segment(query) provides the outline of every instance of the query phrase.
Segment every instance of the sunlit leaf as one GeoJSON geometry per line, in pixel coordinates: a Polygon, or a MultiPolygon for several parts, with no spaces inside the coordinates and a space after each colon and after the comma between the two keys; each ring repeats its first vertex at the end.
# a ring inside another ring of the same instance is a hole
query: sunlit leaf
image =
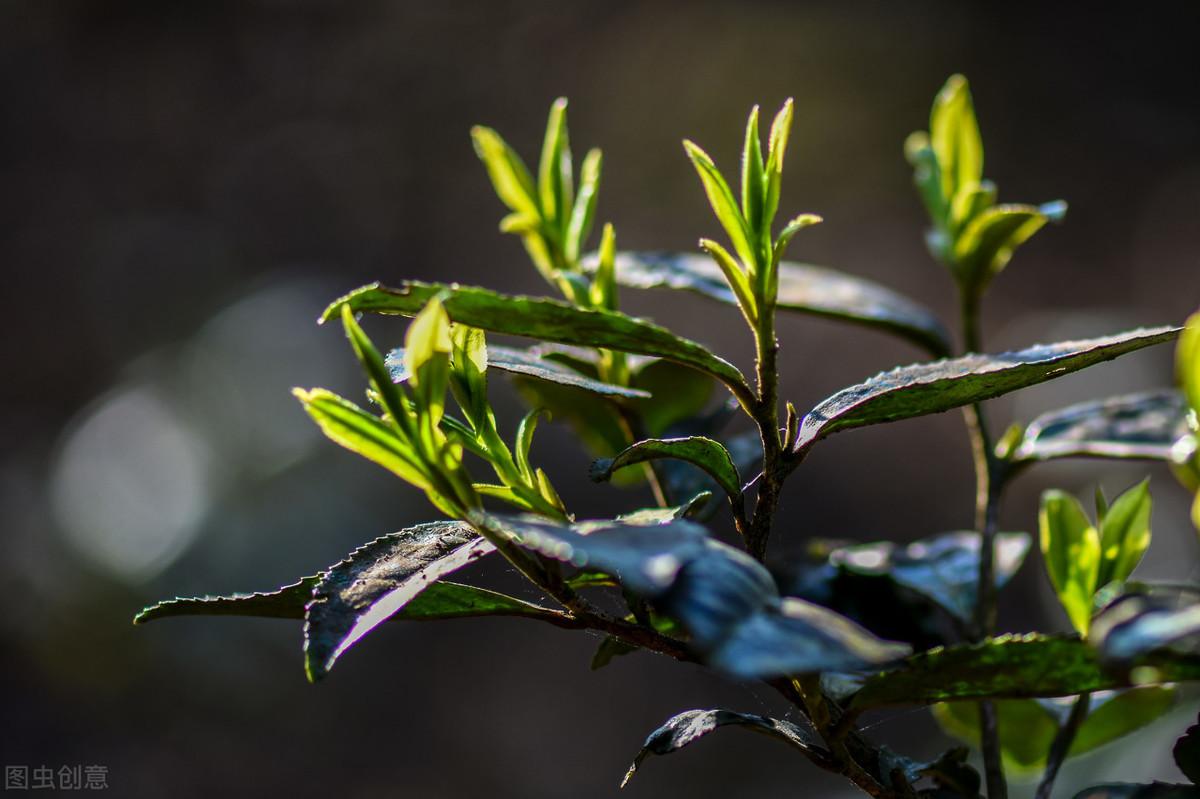
{"type": "Polygon", "coordinates": [[[755,105],[748,119],[742,156],[741,189],[742,212],[749,228],[757,239],[762,237],[765,195],[766,190],[763,157],[758,123],[759,117],[759,108],[755,105]]]}
{"type": "Polygon", "coordinates": [[[1034,346],[1021,350],[993,355],[970,355],[958,358],[898,368],[841,391],[821,403],[803,419],[795,449],[803,450],[822,438],[841,430],[940,412],[988,399],[1061,376],[1142,348],[1175,339],[1178,328],[1161,327],[1136,330],[1101,338],[1034,346]]]}
{"type": "Polygon", "coordinates": [[[719,709],[707,710],[693,710],[678,714],[650,734],[641,748],[621,783],[621,788],[627,784],[649,754],[666,755],[688,746],[704,736],[723,726],[736,725],[783,741],[805,752],[822,757],[829,756],[815,732],[808,728],[789,721],[719,709]]]}
{"type": "Polygon", "coordinates": [[[763,221],[764,225],[763,236],[767,235],[774,219],[779,205],[783,166],[793,118],[794,104],[792,98],[788,98],[772,122],[768,142],[768,153],[765,168],[766,183],[763,221]]]}
{"type": "Polygon", "coordinates": [[[346,400],[324,389],[303,390],[295,388],[294,393],[309,414],[328,437],[336,443],[382,466],[418,488],[430,490],[430,483],[418,458],[409,444],[394,430],[382,421],[346,400]]]}
{"type": "Polygon", "coordinates": [[[363,287],[335,301],[322,317],[328,318],[346,304],[359,311],[410,316],[420,311],[429,298],[445,292],[444,307],[452,321],[494,332],[536,338],[554,342],[604,348],[666,358],[714,375],[728,386],[740,398],[748,400],[751,394],[743,376],[734,366],[712,354],[708,347],[679,337],[652,323],[612,311],[586,310],[556,300],[504,295],[481,288],[407,282],[396,288],[388,288],[375,284],[363,287]]]}
{"type": "Polygon", "coordinates": [[[1102,587],[1113,581],[1123,581],[1127,579],[1141,560],[1150,543],[1151,536],[1150,523],[1152,504],[1147,479],[1124,492],[1110,504],[1104,515],[1100,528],[1102,558],[1097,587],[1102,587]]]}
{"type": "Polygon", "coordinates": [[[974,290],[979,291],[1006,266],[1017,248],[1031,237],[1047,223],[1063,218],[1067,205],[1060,201],[1038,205],[997,205],[978,213],[966,226],[954,243],[954,258],[960,272],[974,290]]]}
{"type": "Polygon", "coordinates": [[[495,191],[504,204],[523,218],[533,220],[535,224],[541,218],[533,179],[521,158],[493,129],[476,125],[471,131],[472,140],[477,154],[486,167],[495,191]]]}
{"type": "Polygon", "coordinates": [[[685,140],[683,144],[686,152],[698,174],[715,215],[729,237],[735,251],[747,270],[753,270],[758,262],[755,245],[756,237],[748,227],[746,222],[727,183],[709,156],[692,142],[685,140]]]}
{"type": "Polygon", "coordinates": [[[419,525],[376,540],[354,551],[345,560],[329,569],[314,588],[312,600],[307,608],[305,630],[305,666],[311,681],[324,677],[344,652],[379,624],[391,617],[432,583],[494,550],[493,545],[478,535],[469,525],[454,520],[419,525]]]}
{"type": "Polygon", "coordinates": [[[741,496],[741,479],[728,451],[719,443],[711,439],[699,436],[685,438],[663,439],[649,439],[637,442],[611,458],[599,459],[593,463],[591,474],[592,480],[601,481],[609,479],[614,471],[632,465],[659,458],[671,458],[687,461],[706,471],[730,497],[741,496]]]}
{"type": "Polygon", "coordinates": [[[543,216],[561,230],[565,230],[569,211],[573,203],[572,185],[573,169],[567,131],[566,115],[567,99],[560,97],[551,105],[538,170],[538,192],[543,216]]]}
{"type": "MultiPolygon", "coordinates": [[[[949,337],[943,325],[928,309],[878,284],[827,268],[785,261],[778,265],[778,290],[777,305],[780,309],[801,312],[865,325],[901,336],[934,355],[944,355],[950,352],[949,337]]],[[[667,288],[690,291],[735,306],[738,299],[725,281],[720,268],[702,255],[664,252],[622,252],[617,255],[617,280],[624,286],[641,289],[667,288]]],[[[587,258],[584,268],[594,268],[595,258],[587,258]]]]}
{"type": "Polygon", "coordinates": [[[573,263],[578,260],[594,222],[599,190],[602,161],[601,150],[593,149],[587,153],[581,166],[579,191],[574,204],[565,237],[565,253],[568,263],[573,263]]]}
{"type": "Polygon", "coordinates": [[[1027,427],[1021,440],[1008,457],[1011,461],[1022,462],[1074,457],[1128,458],[1166,460],[1170,458],[1172,445],[1187,432],[1186,411],[1182,396],[1177,391],[1154,391],[1085,402],[1039,416],[1027,427]]]}
{"type": "Polygon", "coordinates": [[[1039,540],[1047,573],[1062,605],[1075,629],[1082,635],[1088,634],[1093,606],[1093,596],[1100,585],[1098,581],[1102,558],[1100,534],[1091,522],[1077,499],[1060,491],[1052,490],[1043,493],[1039,513],[1039,540]]]}
{"type": "Polygon", "coordinates": [[[948,80],[935,99],[930,118],[930,144],[940,166],[943,196],[949,199],[954,197],[960,187],[980,183],[983,172],[983,146],[967,81],[962,75],[953,75],[948,80]]]}
{"type": "MultiPolygon", "coordinates": [[[[885,706],[983,699],[1057,697],[1133,686],[1127,669],[1106,669],[1094,647],[1079,639],[1031,634],[1023,636],[1006,635],[980,643],[938,648],[911,656],[894,669],[870,676],[853,696],[850,705],[856,711],[885,706]]],[[[1145,661],[1155,669],[1153,684],[1200,679],[1200,660],[1163,654],[1158,658],[1145,661]]]]}
{"type": "MultiPolygon", "coordinates": [[[[974,617],[980,558],[980,536],[974,532],[952,532],[902,546],[886,541],[839,548],[830,553],[829,562],[838,567],[862,575],[888,578],[910,590],[925,596],[962,620],[967,621],[974,617]]],[[[1031,543],[1029,536],[1024,533],[998,533],[995,540],[994,576],[998,587],[1005,585],[1023,562],[1031,543]]]]}
{"type": "Polygon", "coordinates": [[[1176,361],[1178,378],[1190,405],[1200,415],[1200,313],[1195,313],[1187,320],[1185,331],[1181,334],[1176,353],[1176,361]]]}

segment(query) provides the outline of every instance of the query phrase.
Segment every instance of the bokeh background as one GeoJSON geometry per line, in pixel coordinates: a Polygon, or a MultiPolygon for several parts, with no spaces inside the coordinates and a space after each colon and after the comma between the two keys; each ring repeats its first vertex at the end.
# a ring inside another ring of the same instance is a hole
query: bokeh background
{"type": "MultiPolygon", "coordinates": [[[[1093,5],[821,2],[207,2],[7,0],[0,1],[0,257],[5,315],[0,386],[1,761],[11,765],[107,764],[112,796],[610,796],[644,735],[673,713],[696,706],[779,712],[771,692],[643,654],[588,672],[594,638],[507,620],[392,626],[367,638],[320,687],[304,682],[296,622],[186,618],[134,629],[129,620],[141,605],[167,596],[270,588],[330,564],[359,543],[431,516],[421,497],[376,468],[322,441],[287,390],[320,384],[357,397],[362,383],[340,332],[313,324],[329,298],[371,279],[440,278],[523,292],[545,292],[516,241],[496,231],[501,210],[469,145],[468,127],[487,122],[533,160],[550,100],[568,95],[574,146],[602,145],[606,155],[600,210],[626,247],[688,249],[717,230],[678,141],[689,135],[732,169],[749,106],[798,102],[781,212],[819,211],[828,221],[795,241],[792,256],[856,272],[902,290],[952,318],[952,286],[922,247],[923,218],[900,147],[907,132],[925,126],[932,94],[956,70],[972,79],[987,149],[987,171],[1008,201],[1069,200],[1067,223],[1038,234],[996,282],[984,320],[992,349],[1180,320],[1200,302],[1200,107],[1194,87],[1200,61],[1189,4],[1142,3],[1110,12],[1093,5]]],[[[972,476],[960,416],[948,414],[836,437],[819,448],[790,482],[773,554],[784,559],[810,535],[905,540],[970,525],[972,476]]],[[[734,730],[644,768],[629,796],[833,796],[847,789],[783,747],[734,730]]],[[[1161,467],[1074,463],[1044,467],[1017,482],[1003,511],[1003,528],[1030,530],[1042,487],[1118,491],[1148,471],[1155,487],[1155,542],[1141,574],[1195,579],[1198,543],[1185,520],[1186,499],[1161,467]]],[[[802,408],[883,368],[920,358],[906,343],[830,322],[790,317],[782,325],[785,395],[802,408]]],[[[1019,419],[1084,397],[1169,384],[1171,352],[1159,348],[992,403],[993,420],[1019,419]]],[[[1067,767],[1061,793],[1088,780],[1172,778],[1169,744],[1196,714],[1190,699],[1126,747],[1106,749],[1067,767]]],[[[749,346],[735,312],[694,297],[625,293],[623,304],[746,362],[749,346]]],[[[637,507],[646,496],[587,483],[587,457],[562,428],[540,431],[535,452],[581,517],[637,507]]],[[[1006,629],[1062,628],[1036,554],[1003,599],[1006,629]]],[[[947,744],[923,710],[872,718],[870,734],[920,756],[947,744]]],[[[399,343],[404,323],[377,319],[369,329],[383,343],[399,343]]],[[[509,426],[520,409],[510,390],[495,391],[509,426]]]]}

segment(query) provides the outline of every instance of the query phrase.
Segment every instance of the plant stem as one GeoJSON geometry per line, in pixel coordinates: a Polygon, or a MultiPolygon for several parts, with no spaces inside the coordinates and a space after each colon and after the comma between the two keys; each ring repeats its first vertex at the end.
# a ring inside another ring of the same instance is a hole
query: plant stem
{"type": "Polygon", "coordinates": [[[1050,799],[1057,774],[1068,753],[1080,726],[1088,714],[1090,703],[1090,694],[1084,693],[1077,697],[1068,717],[1058,732],[1050,749],[1042,779],[1036,790],[1035,799],[1050,799]]]}
{"type": "Polygon", "coordinates": [[[779,346],[775,331],[774,306],[763,303],[755,330],[757,394],[752,415],[759,429],[763,450],[763,471],[759,482],[753,516],[747,523],[744,517],[737,522],[748,552],[759,561],[764,560],[774,518],[787,470],[783,462],[783,444],[780,438],[778,404],[778,375],[777,358],[779,346]]]}
{"type": "MultiPolygon", "coordinates": [[[[977,585],[975,631],[977,640],[994,634],[996,619],[996,597],[994,567],[994,543],[997,511],[1002,486],[985,415],[980,404],[976,403],[963,410],[971,443],[976,481],[975,514],[975,528],[980,534],[980,561],[977,585]]],[[[991,701],[979,702],[981,729],[981,747],[984,760],[988,799],[1007,799],[1007,790],[1000,753],[998,723],[995,706],[991,701]]],[[[969,354],[981,350],[978,294],[970,289],[960,289],[961,317],[965,349],[969,354]]]]}

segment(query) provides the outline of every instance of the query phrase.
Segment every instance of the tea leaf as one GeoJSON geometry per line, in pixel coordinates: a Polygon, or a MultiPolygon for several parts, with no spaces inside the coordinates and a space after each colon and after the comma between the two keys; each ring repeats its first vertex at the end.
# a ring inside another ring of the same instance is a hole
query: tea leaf
{"type": "Polygon", "coordinates": [[[1062,605],[1075,629],[1082,635],[1086,636],[1090,627],[1094,594],[1101,585],[1097,583],[1100,572],[1102,554],[1100,536],[1077,499],[1060,491],[1050,490],[1042,494],[1039,516],[1040,544],[1047,572],[1062,605]]]}
{"type": "Polygon", "coordinates": [[[759,107],[754,106],[748,119],[742,157],[741,208],[748,227],[756,241],[762,238],[764,217],[765,185],[764,164],[758,125],[759,107]]]}
{"type": "Polygon", "coordinates": [[[560,97],[554,101],[550,110],[539,164],[538,189],[543,217],[561,230],[565,230],[569,211],[573,204],[572,191],[573,170],[567,132],[566,117],[567,99],[560,97]]]}
{"type": "Polygon", "coordinates": [[[751,402],[752,393],[740,371],[702,345],[677,336],[650,322],[611,311],[581,309],[556,300],[504,295],[484,289],[407,281],[395,289],[372,283],[334,301],[321,318],[326,319],[339,312],[342,305],[349,304],[353,310],[398,315],[415,315],[429,298],[445,292],[444,307],[452,321],[494,332],[536,338],[554,342],[604,348],[665,358],[710,373],[726,384],[739,400],[751,402]]]}
{"type": "Polygon", "coordinates": [[[898,368],[841,391],[822,402],[803,419],[795,447],[804,450],[820,439],[841,430],[935,413],[988,399],[1058,377],[1148,346],[1173,340],[1179,332],[1177,327],[1161,327],[1135,330],[1101,338],[1034,346],[1021,350],[993,355],[974,355],[898,368]]]}
{"type": "Polygon", "coordinates": [[[1109,505],[1100,526],[1102,560],[1097,585],[1102,587],[1112,582],[1126,580],[1140,561],[1150,543],[1151,536],[1150,523],[1152,505],[1148,478],[1123,493],[1109,505]]]}
{"type": "Polygon", "coordinates": [[[1060,200],[1040,206],[1022,205],[999,205],[986,209],[972,219],[955,241],[954,256],[959,272],[975,291],[981,291],[993,277],[1003,270],[1018,247],[1030,238],[1048,222],[1060,219],[1065,215],[1066,205],[1060,200]]]}
{"type": "Polygon", "coordinates": [[[931,111],[929,142],[940,166],[943,196],[952,200],[961,187],[981,182],[983,172],[983,147],[967,80],[961,75],[952,75],[937,96],[931,111]]]}
{"type": "Polygon", "coordinates": [[[781,190],[782,171],[793,118],[794,104],[792,98],[788,98],[774,119],[769,133],[767,161],[765,167],[766,184],[762,236],[767,237],[778,208],[781,190]]]}
{"type": "Polygon", "coordinates": [[[674,716],[648,736],[622,781],[621,788],[628,783],[647,756],[651,754],[666,755],[683,748],[721,727],[731,725],[743,726],[750,730],[781,740],[807,753],[823,757],[829,756],[813,730],[789,721],[720,709],[687,711],[674,716]]]}
{"type": "MultiPolygon", "coordinates": [[[[1018,774],[1031,774],[1044,768],[1049,748],[1069,712],[1073,700],[1035,699],[998,700],[995,705],[999,721],[1000,743],[1006,770],[1018,774]]],[[[1089,713],[1078,729],[1067,756],[1072,757],[1087,753],[1156,721],[1175,703],[1175,690],[1168,686],[1149,686],[1119,691],[1099,692],[1091,696],[1089,713]]],[[[976,703],[955,702],[935,705],[933,709],[935,717],[947,732],[978,747],[980,738],[979,709],[976,703]]]]}
{"type": "MultiPolygon", "coordinates": [[[[1055,697],[1133,686],[1128,671],[1106,669],[1095,649],[1079,639],[1031,634],[1023,636],[1005,635],[978,643],[936,648],[910,657],[894,669],[869,676],[850,701],[850,707],[857,711],[886,706],[984,699],[1055,697]]],[[[1162,654],[1145,662],[1156,669],[1155,684],[1200,679],[1200,659],[1162,654]]]]}
{"type": "Polygon", "coordinates": [[[1176,363],[1179,382],[1192,409],[1200,416],[1200,311],[1187,319],[1185,330],[1180,337],[1176,353],[1176,363]]]}
{"type": "Polygon", "coordinates": [[[345,651],[378,625],[392,616],[430,585],[442,577],[493,551],[495,547],[465,523],[448,521],[423,524],[378,539],[352,552],[347,558],[324,573],[314,589],[305,617],[305,668],[310,680],[322,679],[345,651]]]}
{"type": "MultiPolygon", "coordinates": [[[[542,357],[536,349],[522,349],[488,345],[488,367],[541,380],[578,388],[597,394],[623,397],[649,399],[652,393],[641,389],[611,384],[583,375],[552,360],[542,357]]],[[[409,379],[410,373],[406,365],[404,348],[395,348],[388,353],[385,362],[394,383],[403,383],[409,379]]]]}
{"type": "Polygon", "coordinates": [[[581,166],[579,190],[572,211],[565,238],[565,255],[568,263],[573,264],[577,262],[593,226],[599,190],[602,159],[601,150],[593,149],[587,153],[581,166]]]}
{"type": "Polygon", "coordinates": [[[1168,460],[1174,443],[1187,432],[1186,411],[1183,398],[1177,391],[1155,391],[1121,396],[1081,403],[1037,417],[1027,428],[1022,439],[1007,458],[1013,462],[1025,462],[1070,457],[1090,457],[1168,460]]]}
{"type": "MultiPolygon", "coordinates": [[[[901,336],[937,357],[950,353],[949,336],[941,322],[926,308],[878,284],[826,268],[791,262],[781,262],[778,266],[779,278],[777,308],[857,323],[901,336]]],[[[663,252],[622,252],[617,255],[617,281],[624,286],[641,289],[667,288],[694,292],[731,305],[739,304],[737,297],[726,283],[719,267],[700,255],[663,252]]],[[[584,260],[584,269],[594,268],[594,257],[584,260]]]]}
{"type": "Polygon", "coordinates": [[[756,238],[743,217],[728,185],[710,157],[701,149],[692,142],[684,140],[684,148],[700,178],[714,213],[729,237],[735,251],[741,259],[746,270],[751,271],[755,269],[758,263],[755,244],[756,238]]]}
{"type": "MultiPolygon", "coordinates": [[[[968,621],[974,617],[981,547],[979,534],[974,532],[952,532],[901,546],[887,541],[837,548],[829,555],[829,563],[859,575],[885,577],[908,589],[928,598],[961,620],[968,621]]],[[[997,588],[1004,586],[1020,567],[1031,544],[1030,537],[1024,533],[998,533],[996,537],[994,571],[997,588]]]]}
{"type": "Polygon", "coordinates": [[[530,220],[535,226],[540,223],[541,214],[538,207],[537,194],[533,179],[521,158],[503,139],[496,131],[481,125],[471,129],[472,140],[477,154],[485,166],[498,197],[518,217],[530,220]]]}
{"type": "MultiPolygon", "coordinates": [[[[305,619],[305,606],[312,600],[312,590],[323,575],[314,575],[271,592],[180,598],[160,602],[145,608],[134,617],[134,624],[141,624],[161,618],[195,615],[206,616],[222,615],[267,618],[305,619]]],[[[394,615],[391,619],[416,621],[499,615],[541,619],[557,624],[565,624],[559,612],[492,591],[458,583],[439,581],[431,584],[394,615]]]]}
{"type": "Polygon", "coordinates": [[[637,442],[611,458],[598,459],[592,465],[590,475],[593,480],[599,482],[608,480],[617,469],[659,458],[672,458],[687,461],[705,470],[731,498],[741,495],[741,479],[728,451],[716,441],[698,435],[685,438],[663,439],[649,439],[637,442]]]}

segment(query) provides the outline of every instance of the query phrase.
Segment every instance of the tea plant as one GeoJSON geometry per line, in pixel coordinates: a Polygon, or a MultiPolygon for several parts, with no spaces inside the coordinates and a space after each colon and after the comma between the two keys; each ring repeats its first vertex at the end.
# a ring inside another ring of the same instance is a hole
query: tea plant
{"type": "MultiPolygon", "coordinates": [[[[563,99],[552,106],[536,175],[495,131],[477,126],[471,138],[507,214],[500,229],[519,236],[534,265],[561,299],[512,296],[481,288],[413,282],[362,287],[332,302],[321,319],[340,323],[367,377],[369,409],[322,389],[296,390],[297,399],[329,438],[419,488],[444,518],[377,538],[326,570],[269,593],[171,600],[146,608],[134,621],[194,613],[303,618],[306,674],[320,680],[351,646],[386,620],[510,615],[605,634],[592,667],[639,648],[706,665],[735,678],[763,680],[797,708],[797,722],[721,709],[681,712],[647,737],[625,780],[652,754],[668,754],[723,726],[740,725],[784,741],[820,768],[842,775],[874,797],[1005,797],[1005,774],[1042,773],[1037,796],[1048,797],[1063,759],[1098,747],[1151,721],[1173,703],[1176,682],[1200,679],[1200,585],[1149,585],[1131,576],[1150,543],[1151,494],[1144,480],[1109,503],[1098,490],[1093,516],[1069,493],[1046,491],[1037,522],[1046,572],[1075,633],[996,635],[997,596],[1032,546],[1026,533],[997,533],[996,518],[1006,485],[1044,460],[1084,457],[1169,461],[1190,492],[1200,484],[1200,313],[1188,323],[985,355],[978,319],[987,288],[1026,240],[1066,212],[1065,203],[997,204],[997,187],[983,177],[983,148],[967,82],[955,75],[935,98],[928,132],[913,133],[904,148],[929,217],[928,246],[958,285],[962,350],[928,309],[887,289],[845,274],[784,260],[793,238],[821,219],[805,212],[777,224],[793,108],[790,99],[772,120],[764,149],[757,107],[748,118],[738,192],[699,145],[683,142],[726,241],[700,239],[703,255],[618,251],[612,225],[603,226],[596,253],[586,253],[595,223],[602,157],[593,149],[575,172],[563,99]],[[770,572],[763,564],[784,484],[813,447],[834,432],[946,411],[962,407],[974,454],[977,507],[971,531],[943,533],[912,544],[810,542],[811,558],[770,572]],[[776,314],[781,311],[815,314],[901,336],[933,359],[880,374],[836,393],[804,414],[780,398],[776,314]],[[1177,340],[1180,387],[1087,402],[1016,425],[994,442],[982,402],[1140,349],[1177,340]],[[573,427],[594,456],[593,480],[649,484],[658,505],[602,520],[576,520],[531,452],[537,425],[546,412],[573,427]],[[755,343],[755,371],[750,377],[703,345],[620,311],[618,288],[689,290],[738,309],[755,343]],[[984,777],[968,764],[965,746],[923,763],[872,742],[857,724],[863,712],[906,705],[928,705],[947,731],[983,749],[984,777]],[[502,558],[541,591],[536,603],[451,580],[456,570],[483,557],[502,558]],[[489,401],[489,379],[507,373],[533,408],[511,432],[502,430],[489,401]],[[363,312],[411,317],[403,347],[383,355],[355,320],[363,312]],[[727,503],[740,548],[718,539],[703,525],[718,495],[727,503]],[[540,340],[527,350],[490,344],[488,332],[540,340]],[[754,425],[749,433],[722,432],[739,411],[754,425]]],[[[1193,787],[1098,786],[1080,796],[1161,797],[1192,795],[1193,787]]],[[[1200,783],[1200,734],[1195,727],[1175,747],[1176,760],[1189,779],[1200,783]]],[[[1192,518],[1200,529],[1200,497],[1192,518]]]]}

